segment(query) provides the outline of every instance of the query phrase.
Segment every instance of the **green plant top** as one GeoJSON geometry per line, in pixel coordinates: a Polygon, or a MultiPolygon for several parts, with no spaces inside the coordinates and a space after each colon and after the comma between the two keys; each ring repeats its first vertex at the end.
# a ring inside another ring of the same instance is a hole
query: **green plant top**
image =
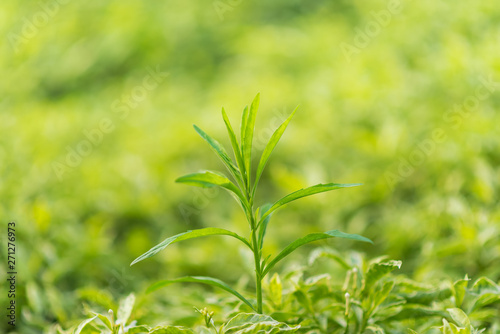
{"type": "Polygon", "coordinates": [[[271,260],[263,257],[262,251],[267,228],[272,214],[278,209],[287,204],[300,198],[328,191],[357,186],[361,184],[342,184],[336,183],[320,184],[298,190],[284,197],[272,204],[267,204],[254,209],[254,201],[259,181],[270,156],[294,115],[297,107],[290,115],[274,132],[261,155],[254,177],[252,177],[252,147],[256,116],[260,101],[260,94],[257,94],[249,108],[245,107],[242,117],[239,141],[234,131],[223,107],[222,116],[226,126],[234,155],[234,160],[230,158],[224,147],[194,124],[195,130],[210,146],[225,166],[230,176],[225,175],[219,172],[205,171],[186,175],[177,179],[176,182],[205,188],[210,187],[220,187],[225,189],[234,197],[245,213],[250,229],[250,234],[247,238],[225,229],[209,227],[185,232],[168,238],[134,260],[131,265],[150,257],[165,249],[170,244],[181,241],[211,235],[226,235],[238,239],[253,252],[255,265],[256,297],[256,304],[251,302],[241,294],[219,279],[207,277],[192,276],[158,282],[147,290],[152,291],[175,282],[196,282],[208,284],[228,291],[258,313],[262,313],[262,280],[276,264],[300,246],[318,240],[337,237],[372,243],[369,239],[359,235],[346,233],[336,230],[309,234],[292,242],[271,260]]]}

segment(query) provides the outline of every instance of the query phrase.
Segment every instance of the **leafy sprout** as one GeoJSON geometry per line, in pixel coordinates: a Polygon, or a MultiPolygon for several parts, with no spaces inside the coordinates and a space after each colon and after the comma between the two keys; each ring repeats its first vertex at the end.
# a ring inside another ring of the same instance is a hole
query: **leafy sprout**
{"type": "Polygon", "coordinates": [[[148,288],[149,292],[176,282],[195,282],[208,284],[222,289],[232,294],[258,313],[262,313],[262,281],[277,263],[302,245],[318,240],[336,237],[372,243],[369,239],[355,234],[350,234],[335,230],[319,233],[309,234],[292,242],[277,255],[269,261],[263,257],[262,251],[267,228],[273,213],[284,205],[301,198],[328,191],[357,186],[361,184],[342,184],[336,183],[320,184],[296,191],[280,199],[273,204],[267,204],[254,209],[254,201],[260,179],[272,153],[297,110],[297,107],[290,115],[274,132],[261,155],[255,175],[252,178],[252,146],[256,117],[260,102],[260,94],[257,94],[250,106],[244,108],[241,124],[239,141],[223,107],[222,116],[227,129],[235,160],[232,160],[224,147],[216,140],[194,124],[194,129],[209,145],[225,166],[230,176],[219,172],[207,171],[189,174],[177,179],[176,182],[204,188],[213,187],[219,187],[225,189],[233,196],[244,211],[250,230],[250,235],[246,237],[225,229],[209,227],[185,232],[168,238],[134,260],[131,265],[153,256],[175,242],[211,235],[226,235],[236,238],[252,251],[254,256],[256,291],[255,289],[256,304],[251,302],[241,294],[219,279],[209,277],[191,276],[170,280],[161,281],[148,288]]]}

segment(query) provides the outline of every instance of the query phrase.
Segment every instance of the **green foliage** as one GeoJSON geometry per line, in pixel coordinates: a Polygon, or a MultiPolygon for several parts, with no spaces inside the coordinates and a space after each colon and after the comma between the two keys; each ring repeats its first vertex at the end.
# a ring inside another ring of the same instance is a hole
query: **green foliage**
{"type": "MultiPolygon", "coordinates": [[[[75,326],[88,307],[105,315],[108,309],[117,310],[119,299],[135,291],[139,302],[132,317],[142,324],[166,324],[194,328],[198,324],[190,306],[210,307],[221,325],[239,308],[250,313],[249,307],[223,290],[219,295],[196,284],[176,285],[144,298],[140,293],[154,280],[192,275],[220,277],[255,304],[250,293],[254,287],[245,251],[240,252],[232,237],[202,238],[169,246],[169,250],[128,269],[131,260],[165,237],[211,225],[245,234],[238,209],[229,208],[226,193],[216,196],[217,188],[189,188],[170,182],[183,172],[197,171],[201,161],[210,169],[218,169],[209,152],[202,151],[195,131],[185,131],[196,118],[227,148],[233,145],[223,139],[225,128],[214,123],[211,111],[223,104],[230,110],[239,110],[248,91],[265,91],[266,112],[258,115],[254,135],[253,172],[257,169],[256,149],[263,150],[272,132],[300,102],[301,108],[259,182],[260,205],[295,190],[327,180],[362,181],[365,185],[342,195],[298,202],[273,217],[269,230],[259,228],[266,239],[263,255],[277,254],[291,241],[305,234],[336,229],[369,237],[375,244],[336,242],[343,260],[351,262],[343,250],[352,247],[361,253],[403,260],[402,269],[393,271],[412,279],[395,284],[409,303],[426,305],[406,313],[416,319],[407,326],[421,333],[436,333],[439,329],[424,330],[427,313],[439,311],[454,325],[447,309],[457,307],[452,285],[467,274],[471,279],[460,308],[472,319],[474,327],[496,333],[498,328],[481,319],[499,318],[495,289],[483,294],[471,289],[475,281],[484,275],[497,285],[500,278],[499,136],[498,9],[495,2],[466,0],[457,2],[401,1],[400,10],[364,48],[347,60],[339,45],[358,42],[394,2],[316,1],[129,1],[3,1],[0,28],[5,38],[2,44],[0,122],[1,217],[18,222],[19,278],[17,282],[18,333],[40,334],[58,322],[64,328],[75,326]],[[171,73],[157,88],[134,100],[150,70],[171,73]],[[464,109],[485,80],[492,80],[489,97],[464,109]],[[68,163],[65,157],[92,143],[91,152],[68,163]],[[108,133],[95,134],[101,120],[111,120],[115,128],[108,133]],[[221,19],[212,5],[229,4],[221,19]],[[61,180],[53,167],[54,162],[65,165],[61,180]],[[433,140],[435,130],[443,130],[442,142],[433,140]],[[12,44],[12,34],[24,37],[18,46],[12,44]]],[[[294,259],[302,263],[302,254],[296,254],[279,267],[285,305],[291,281],[283,272],[294,259]]],[[[233,118],[235,138],[241,144],[239,119],[233,118]]],[[[0,305],[8,305],[7,294],[0,294],[0,305]]],[[[0,334],[9,331],[5,321],[0,323],[0,334]]],[[[344,275],[335,270],[332,282],[344,275]]],[[[443,326],[439,318],[431,326],[443,326]]],[[[0,277],[6,283],[6,271],[0,277]]]]}
{"type": "Polygon", "coordinates": [[[252,250],[255,261],[256,297],[257,303],[255,307],[239,293],[218,279],[203,277],[187,277],[175,280],[162,281],[152,286],[148,291],[153,291],[160,287],[176,282],[199,282],[219,287],[231,293],[258,312],[262,314],[262,297],[261,282],[272,268],[280,261],[299,247],[305,244],[319,240],[335,237],[367,242],[372,242],[364,237],[335,230],[322,233],[313,233],[294,241],[268,263],[262,259],[262,250],[264,242],[265,233],[272,213],[282,206],[298,199],[319,193],[359,185],[357,184],[320,184],[294,192],[282,198],[263,212],[258,220],[260,208],[254,209],[253,205],[256,187],[271,153],[278,142],[296,110],[289,117],[272,135],[262,155],[255,179],[255,185],[251,187],[251,166],[253,137],[257,112],[260,101],[260,94],[257,94],[249,109],[245,108],[242,118],[241,129],[241,146],[239,146],[224,109],[222,109],[222,114],[233,149],[237,167],[229,157],[223,146],[195,125],[195,129],[198,133],[210,146],[228,169],[235,180],[236,185],[223,175],[209,172],[190,174],[177,179],[177,182],[203,187],[218,186],[230,191],[238,198],[247,218],[251,233],[248,239],[226,230],[214,228],[207,228],[179,234],[165,240],[134,260],[131,265],[153,256],[174,242],[210,235],[230,235],[242,241],[252,250]]]}

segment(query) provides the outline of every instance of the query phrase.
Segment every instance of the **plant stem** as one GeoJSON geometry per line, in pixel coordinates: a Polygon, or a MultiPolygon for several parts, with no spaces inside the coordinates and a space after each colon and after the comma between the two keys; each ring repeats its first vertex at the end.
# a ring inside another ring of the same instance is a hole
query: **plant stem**
{"type": "Polygon", "coordinates": [[[252,241],[254,257],[255,265],[256,287],[257,311],[260,314],[262,314],[262,291],[261,278],[262,280],[261,273],[261,256],[260,247],[257,240],[255,222],[254,216],[252,211],[251,215],[252,237],[252,241]]]}

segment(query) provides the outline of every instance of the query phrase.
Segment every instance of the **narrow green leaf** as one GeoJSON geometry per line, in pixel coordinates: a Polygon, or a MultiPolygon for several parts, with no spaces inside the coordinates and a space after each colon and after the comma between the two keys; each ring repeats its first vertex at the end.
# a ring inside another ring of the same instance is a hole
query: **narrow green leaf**
{"type": "Polygon", "coordinates": [[[240,127],[241,143],[241,145],[243,145],[245,137],[245,133],[247,125],[249,114],[249,110],[248,106],[245,106],[242,116],[242,119],[240,127]]]}
{"type": "Polygon", "coordinates": [[[264,169],[273,151],[283,134],[298,108],[298,106],[291,114],[278,128],[272,135],[263,152],[258,166],[256,174],[256,178],[253,190],[254,195],[264,169]]]}
{"type": "Polygon", "coordinates": [[[372,243],[371,240],[359,235],[355,234],[350,234],[335,230],[325,232],[321,233],[315,233],[309,234],[304,237],[300,238],[296,240],[290,244],[284,249],[268,264],[263,272],[263,278],[277,263],[296,249],[305,244],[319,240],[336,237],[366,242],[372,243]]]}
{"type": "Polygon", "coordinates": [[[256,116],[259,107],[260,99],[260,93],[258,93],[251,104],[250,109],[246,118],[245,126],[244,131],[244,137],[242,140],[242,154],[245,165],[246,174],[247,178],[247,189],[250,189],[251,161],[251,155],[256,116]]]}
{"type": "Polygon", "coordinates": [[[232,146],[234,155],[238,166],[242,175],[245,175],[245,167],[243,158],[241,153],[241,149],[239,145],[235,134],[228,117],[223,107],[222,109],[222,114],[232,146]]]}
{"type": "Polygon", "coordinates": [[[181,278],[170,280],[166,280],[158,282],[154,284],[147,289],[147,293],[149,293],[168,285],[175,283],[186,282],[201,283],[206,284],[220,288],[232,294],[254,310],[256,310],[251,303],[239,293],[224,282],[218,279],[210,277],[200,276],[187,276],[181,278]]]}
{"type": "Polygon", "coordinates": [[[194,128],[199,135],[211,146],[214,151],[237,181],[241,181],[241,174],[231,160],[223,146],[217,141],[204,132],[204,131],[197,126],[193,125],[194,128]]]}
{"type": "MultiPolygon", "coordinates": [[[[262,221],[262,225],[261,223],[259,229],[258,241],[260,250],[262,250],[263,245],[265,236],[267,229],[268,224],[271,218],[271,215],[269,215],[262,221]]],[[[271,204],[266,204],[259,208],[261,213],[263,213],[267,211],[271,206],[271,204]]]]}
{"type": "Polygon", "coordinates": [[[262,215],[261,221],[273,212],[282,206],[293,201],[301,198],[319,193],[330,191],[342,188],[352,187],[362,185],[360,184],[343,184],[331,183],[329,184],[320,184],[299,190],[292,193],[286,196],[274,203],[272,207],[266,212],[262,215]]]}
{"type": "Polygon", "coordinates": [[[227,190],[236,195],[241,202],[246,203],[246,199],[241,192],[240,189],[225,176],[221,174],[215,172],[209,171],[203,171],[205,172],[194,173],[183,176],[175,180],[175,182],[180,183],[206,188],[217,186],[221,187],[227,190]]]}
{"type": "Polygon", "coordinates": [[[131,263],[131,266],[138,262],[153,256],[164,249],[171,244],[174,243],[185,240],[201,237],[213,235],[226,235],[231,236],[241,241],[251,249],[250,245],[246,239],[233,232],[223,229],[210,227],[201,229],[187,231],[168,238],[159,244],[155,246],[148,251],[137,258],[131,263]]]}
{"type": "Polygon", "coordinates": [[[80,323],[78,327],[75,330],[74,334],[80,334],[85,327],[91,322],[97,318],[97,316],[94,316],[94,317],[87,319],[80,323]]]}

